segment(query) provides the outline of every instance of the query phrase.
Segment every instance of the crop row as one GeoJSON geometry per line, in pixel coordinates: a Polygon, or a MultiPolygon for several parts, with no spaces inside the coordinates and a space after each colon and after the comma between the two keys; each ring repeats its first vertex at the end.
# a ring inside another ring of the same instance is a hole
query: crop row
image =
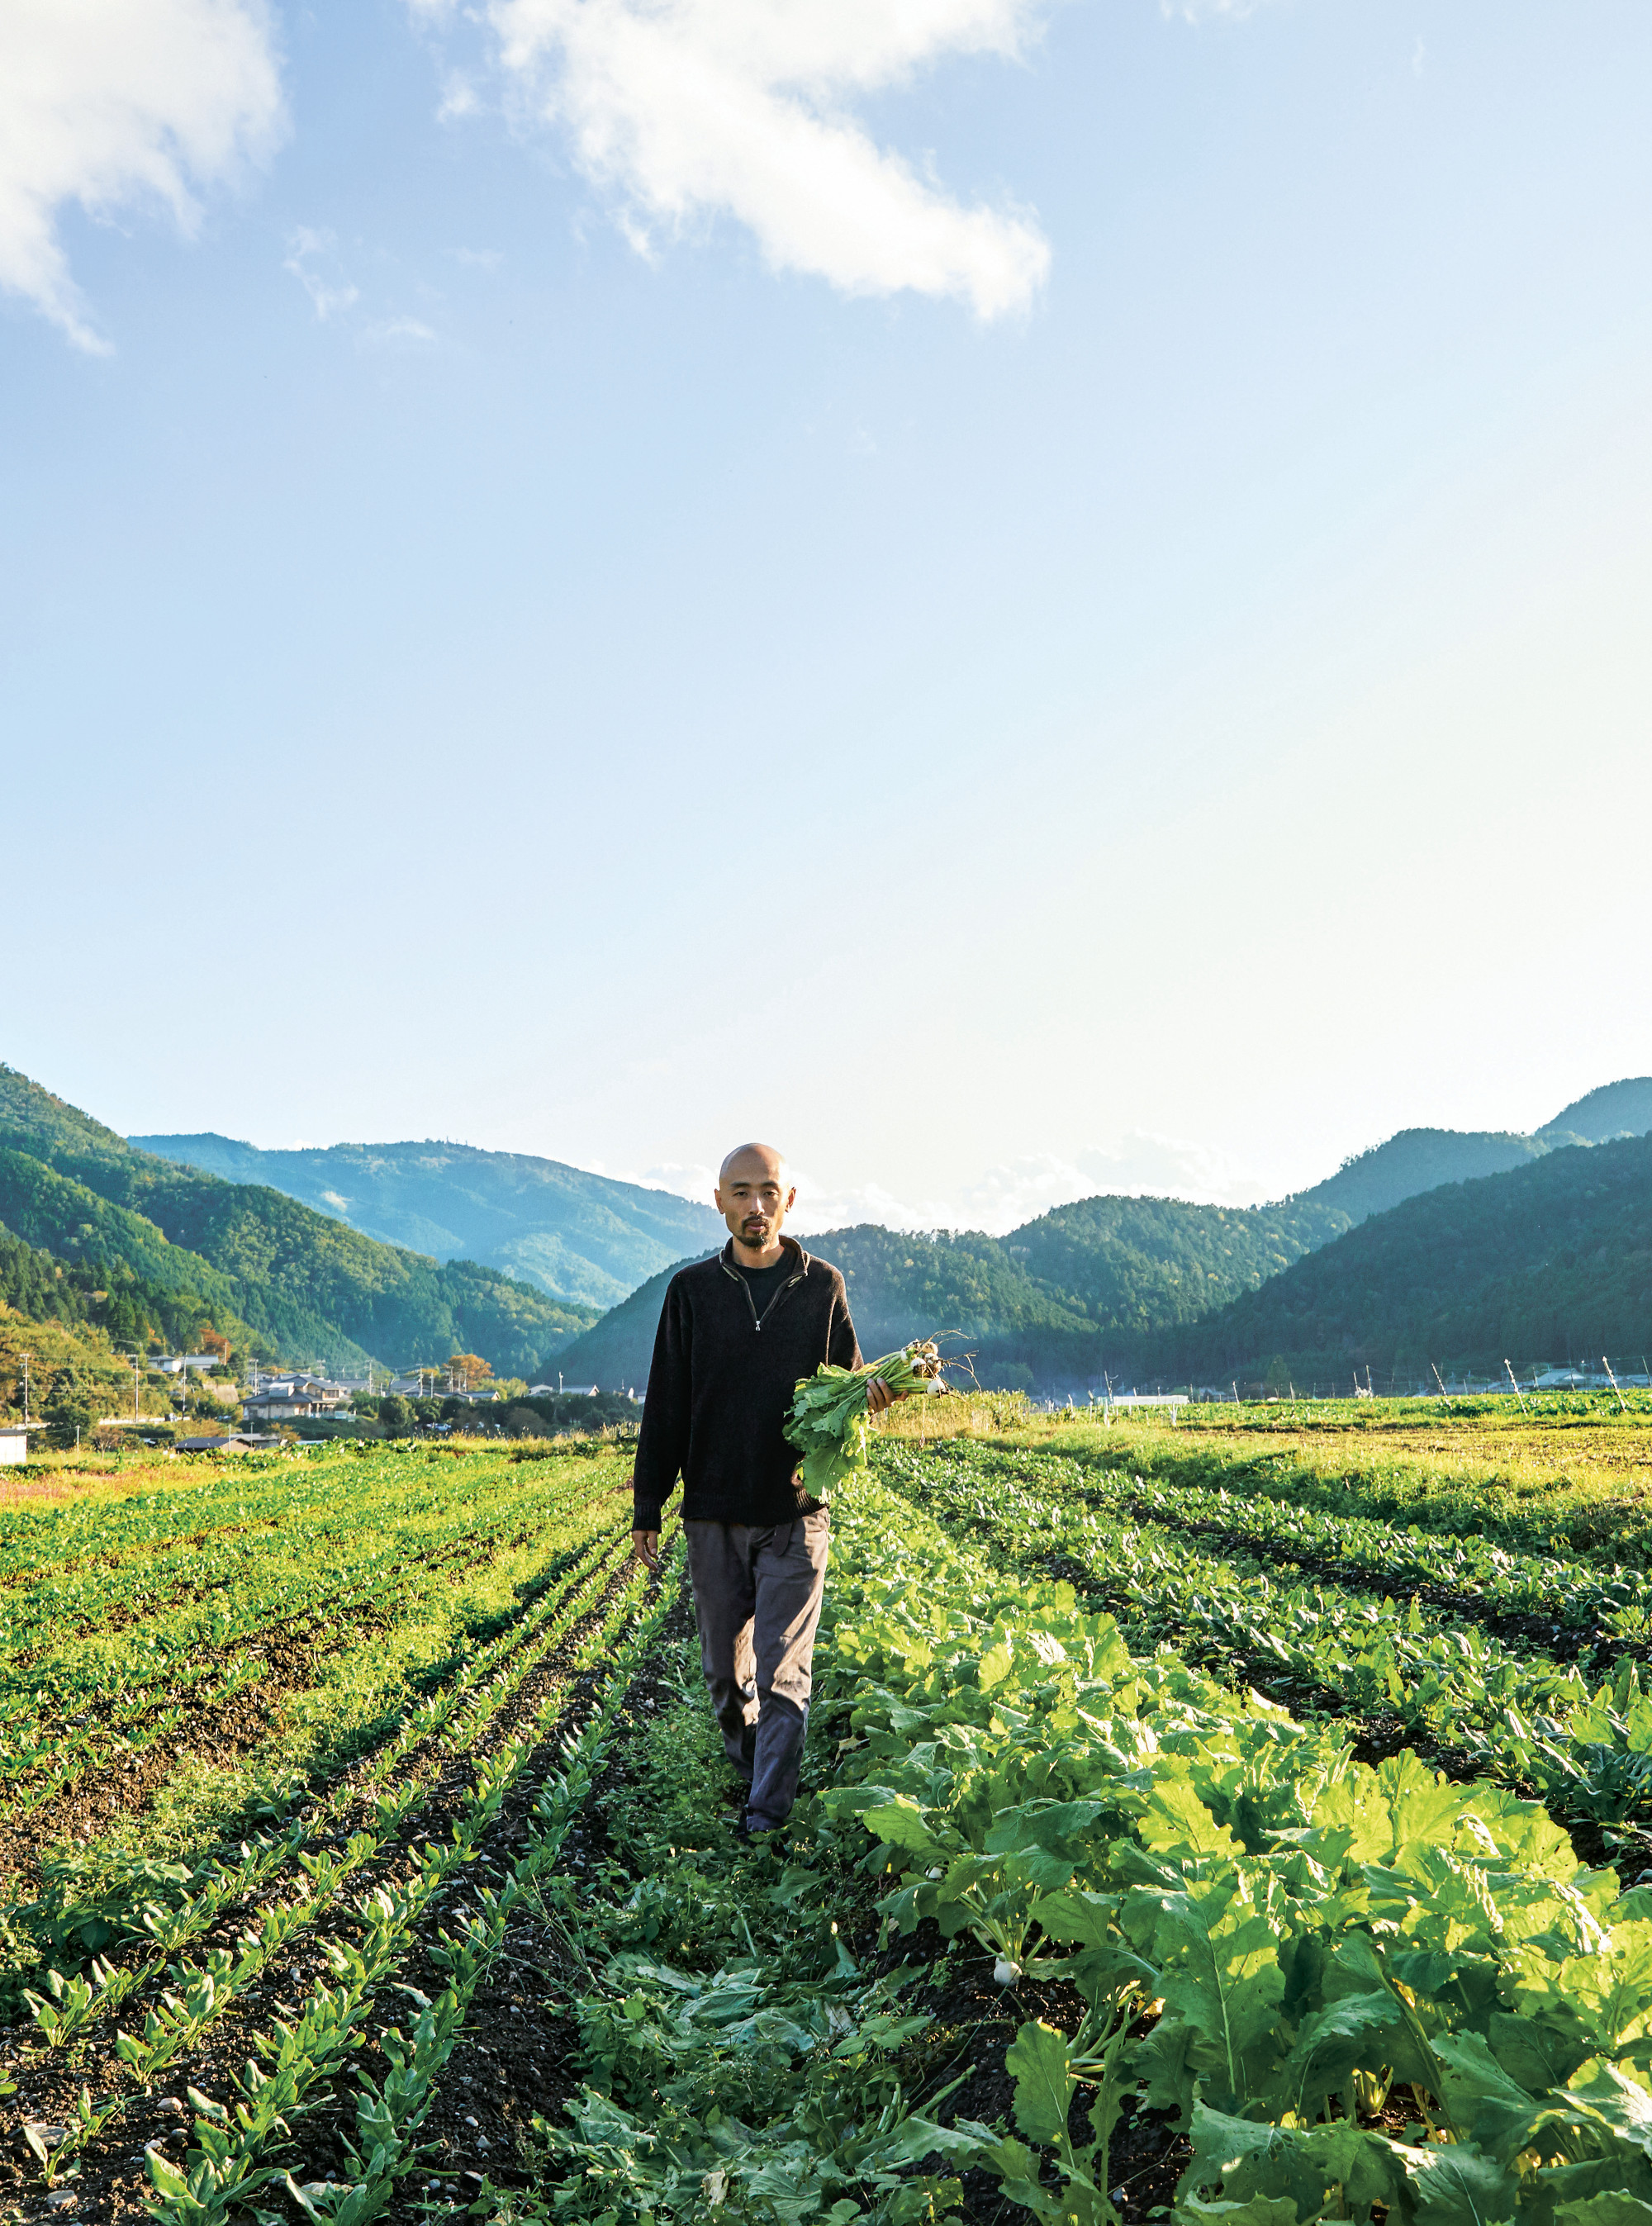
{"type": "Polygon", "coordinates": [[[410,1521],[381,1494],[334,1492],[333,1515],[325,1525],[312,1528],[302,1521],[239,1533],[181,1553],[178,1568],[168,1574],[167,1612],[149,1600],[139,1617],[124,1589],[126,1570],[80,1572],[76,1613],[62,1611],[62,1586],[48,1574],[37,1579],[15,1612],[14,1626],[25,1638],[48,1634],[49,1649],[8,1648],[0,1663],[0,1719],[18,1713],[44,1691],[60,1707],[100,1700],[116,1672],[130,1682],[165,1672],[168,1663],[204,1645],[218,1650],[358,1592],[410,1561],[491,1549],[510,1526],[556,1518],[592,1496],[591,1478],[584,1473],[511,1484],[472,1498],[454,1479],[444,1505],[410,1521]]]}
{"type": "MultiPolygon", "coordinates": [[[[470,1860],[525,1763],[567,1708],[567,1683],[559,1678],[526,1731],[482,1759],[446,1845],[425,1845],[411,1881],[380,1883],[353,1912],[365,1938],[359,1949],[335,1937],[320,1942],[333,1977],[346,1980],[342,1994],[322,1982],[289,2032],[279,2024],[255,2044],[255,2053],[276,2064],[276,2098],[266,2097],[257,2064],[240,2079],[250,2122],[264,2127],[267,2104],[281,2117],[302,2062],[313,2058],[298,2083],[306,2094],[333,2066],[333,2042],[353,2031],[379,1981],[400,1957],[409,1930],[461,1864],[470,1860]]],[[[259,1988],[339,1899],[349,1879],[395,1849],[424,1798],[420,1782],[429,1769],[378,1797],[372,1828],[354,1833],[341,1850],[308,1853],[292,1836],[253,1857],[258,1888],[265,1892],[283,1864],[295,1859],[304,1873],[297,1896],[264,1906],[232,1954],[220,1949],[198,1964],[168,1964],[168,1988],[146,2013],[141,2032],[119,2033],[116,2051],[131,2078],[147,2089],[160,2074],[194,2054],[226,2013],[259,1988]]],[[[321,1804],[309,1833],[343,1807],[358,1805],[408,1752],[445,1727],[444,1752],[459,1757],[475,1749],[484,1731],[539,1663],[574,1630],[612,1583],[619,1547],[609,1548],[579,1581],[534,1611],[448,1690],[412,1713],[367,1775],[321,1804]]],[[[36,2016],[55,2046],[154,1978],[167,1953],[212,1926],[250,1883],[230,1873],[166,1928],[161,1954],[131,1973],[105,1974],[103,1986],[60,1988],[56,2003],[35,2001],[36,2016]]],[[[236,2147],[238,2176],[224,2180],[223,2116],[202,2099],[196,2134],[206,2161],[195,2164],[234,2201],[255,2166],[245,2138],[236,2147]]],[[[131,2099],[128,2089],[95,2105],[84,2088],[73,2121],[48,2166],[54,2177],[86,2143],[107,2132],[131,2099]]],[[[623,1588],[579,1650],[575,1670],[599,1657],[633,1612],[636,1581],[623,1588]]],[[[166,2160],[157,2153],[151,2175],[162,2185],[166,2160]]]]}
{"type": "Polygon", "coordinates": [[[474,1649],[448,1683],[410,1710],[392,1736],[350,1776],[309,1803],[305,1815],[278,1835],[265,1835],[242,1847],[238,1862],[214,1866],[206,1883],[170,1908],[152,1903],[141,1912],[142,1931],[155,1944],[149,1955],[118,1966],[106,1957],[93,1957],[89,1975],[48,1975],[46,1993],[25,1996],[49,2046],[64,2047],[159,1978],[169,1957],[211,1931],[228,1911],[260,1900],[295,1864],[305,1875],[301,1896],[317,1914],[325,1898],[398,1829],[433,1764],[391,1793],[378,1793],[414,1751],[438,1741],[448,1754],[466,1753],[537,1663],[565,1637],[612,1579],[626,1543],[603,1536],[588,1547],[504,1633],[474,1649]],[[348,1814],[372,1807],[374,1829],[353,1834],[342,1860],[315,1852],[348,1814]]]}
{"type": "Polygon", "coordinates": [[[1242,1674],[1274,1691],[1315,1690],[1349,1709],[1391,1713],[1413,1737],[1452,1750],[1464,1766],[1484,1769],[1541,1794],[1570,1814],[1614,1822],[1652,1813],[1652,1703],[1636,1662],[1620,1658],[1610,1680],[1592,1689],[1576,1667],[1512,1650],[1477,1626],[1390,1600],[1351,1596],[1333,1587],[1287,1581],[1260,1567],[1204,1549],[1184,1531],[1121,1521],[1068,1501],[1045,1501],[999,1474],[973,1474],[967,1461],[938,1463],[892,1444],[880,1448],[880,1475],[918,1499],[975,1528],[1018,1560],[1056,1558],[1083,1577],[1086,1592],[1113,1606],[1138,1640],[1172,1642],[1193,1658],[1242,1674]]]}
{"type": "Polygon", "coordinates": [[[366,1523],[401,1521],[413,1527],[427,1514],[441,1514],[468,1493],[498,1491],[502,1482],[495,1471],[433,1450],[373,1447],[370,1459],[346,1446],[308,1454],[302,1462],[252,1456],[203,1473],[192,1466],[148,1472],[143,1487],[129,1492],[101,1491],[41,1507],[9,1509],[0,1551],[0,1630],[9,1648],[29,1620],[37,1620],[41,1587],[53,1587],[56,1616],[97,1615],[101,1600],[115,1600],[129,1585],[147,1602],[148,1587],[226,1542],[278,1530],[283,1536],[346,1534],[366,1523]]]}
{"type": "Polygon", "coordinates": [[[1082,1428],[1065,1442],[1088,1466],[1141,1472],[1166,1487],[1220,1486],[1240,1497],[1267,1498],[1327,1514],[1356,1513],[1443,1540],[1490,1541],[1515,1554],[1622,1563],[1652,1571],[1652,1537],[1635,1484],[1634,1434],[1587,1434],[1513,1428],[1485,1438],[1452,1428],[1448,1437],[1426,1424],[1394,1443],[1312,1432],[1270,1451],[1265,1433],[1190,1430],[1112,1433],[1082,1428]]]}
{"type": "MultiPolygon", "coordinates": [[[[65,1729],[52,1720],[53,1708],[63,1706],[64,1693],[41,1688],[42,1714],[31,1714],[22,1697],[0,1742],[0,1785],[16,1784],[11,1806],[25,1812],[48,1802],[115,1752],[128,1753],[166,1742],[192,1713],[224,1700],[269,1674],[258,1652],[244,1648],[226,1660],[210,1653],[185,1664],[172,1657],[130,1680],[125,1659],[118,1654],[86,1673],[73,1697],[79,1704],[77,1720],[65,1729]],[[94,1722],[87,1721],[86,1683],[94,1682],[104,1695],[94,1722]]],[[[471,1524],[442,1550],[410,1560],[388,1551],[374,1556],[371,1574],[295,1612],[287,1612],[292,1588],[262,1596],[256,1572],[248,1572],[235,1591],[232,1615],[245,1638],[254,1643],[275,1632],[314,1644],[369,1616],[377,1624],[406,1612],[419,1596],[460,1569],[494,1557],[529,1530],[547,1555],[576,1545],[612,1519],[588,1484],[576,1501],[561,1496],[550,1510],[517,1504],[491,1530],[471,1524]]]]}
{"type": "Polygon", "coordinates": [[[1630,2226],[1652,2202],[1652,1892],[1582,1867],[1546,1811],[1493,1782],[1449,1783],[1404,1752],[1373,1769],[1352,1761],[1335,1727],[1310,1727],[1190,1667],[1170,1649],[1134,1660],[1113,1618],[1076,1603],[1071,1590],[960,1547],[905,1498],[870,1483],[836,1515],[835,1571],[819,1656],[823,1699],[848,1712],[852,1736],[823,1806],[838,1824],[863,1828],[896,1873],[883,1910],[903,1933],[932,1918],[947,1937],[971,1934],[994,1956],[999,1982],[1064,1979],[1084,2004],[1077,2023],[1024,2022],[1007,2057],[1017,2131],[960,2125],[1012,2200],[1051,2226],[1114,2226],[1119,2212],[1109,2158],[1118,2126],[1140,2110],[1169,2113],[1192,2149],[1174,2212],[1179,2226],[1279,2226],[1379,2215],[1430,2226],[1630,2226]]]}
{"type": "Polygon", "coordinates": [[[1096,1510],[1185,1528],[1204,1526],[1263,1552],[1334,1567],[1346,1582],[1452,1593],[1475,1604],[1471,1612],[1541,1617],[1567,1626],[1595,1629],[1623,1643],[1643,1639],[1652,1629],[1652,1578],[1638,1570],[1553,1555],[1515,1553],[1482,1536],[1446,1536],[1364,1515],[1332,1513],[1220,1485],[1175,1485],[1046,1453],[999,1453],[944,1444],[937,1457],[953,1455],[965,1470],[986,1476],[1006,1475],[1047,1495],[1079,1496],[1096,1510]]]}
{"type": "MultiPolygon", "coordinates": [[[[446,1844],[428,1843],[416,1876],[396,1894],[382,1888],[359,1908],[360,1944],[328,1943],[334,1985],[318,1984],[292,2023],[278,2020],[261,2036],[238,2078],[233,2106],[198,2102],[194,2144],[182,2168],[150,2146],[151,2215],[168,2226],[218,2226],[282,2172],[276,2160],[289,2140],[292,2121],[318,2101],[346,2062],[378,1991],[410,1960],[417,1928],[454,1873],[473,1860],[532,1757],[566,1708],[567,1694],[559,1688],[526,1733],[487,1760],[446,1844]]],[[[414,1996],[423,2013],[409,2038],[391,2026],[379,2038],[390,2067],[384,2081],[360,2080],[356,2106],[358,2178],[293,2188],[306,2210],[346,2226],[375,2216],[418,2156],[414,2136],[478,1982],[500,1946],[517,1900],[556,1860],[568,1824],[583,1799],[633,1667],[670,1596],[615,1650],[620,1630],[632,1620],[643,1583],[640,1576],[582,1650],[576,1668],[612,1657],[601,1699],[577,1737],[563,1740],[560,1778],[538,1800],[524,1847],[502,1892],[477,1889],[481,1911],[458,1937],[444,1931],[426,1954],[448,1969],[449,1983],[436,2002],[414,1996]]]]}

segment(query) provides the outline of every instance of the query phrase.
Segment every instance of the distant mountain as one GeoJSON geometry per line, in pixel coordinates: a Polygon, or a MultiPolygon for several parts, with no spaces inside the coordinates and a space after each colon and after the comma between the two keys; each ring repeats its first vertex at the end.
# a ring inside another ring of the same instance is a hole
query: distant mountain
{"type": "MultiPolygon", "coordinates": [[[[1096,1333],[1083,1315],[1042,1287],[997,1241],[981,1232],[918,1237],[866,1224],[806,1236],[805,1250],[842,1269],[862,1353],[870,1358],[915,1337],[948,1335],[953,1350],[975,1352],[982,1371],[1018,1359],[1020,1345],[1031,1340],[1042,1351],[1087,1352],[1096,1333]]],[[[556,1364],[573,1380],[594,1380],[603,1389],[643,1388],[647,1380],[655,1335],[666,1288],[683,1260],[651,1278],[559,1354],[556,1364]]]]}
{"type": "Polygon", "coordinates": [[[1417,1129],[1399,1132],[1385,1142],[1345,1161],[1337,1173],[1287,1202],[1299,1206],[1325,1205],[1341,1211],[1355,1222],[1389,1210],[1407,1199],[1443,1186],[1514,1170],[1556,1149],[1652,1132],[1652,1077],[1604,1084],[1567,1107],[1534,1135],[1417,1129]]]}
{"type": "MultiPolygon", "coordinates": [[[[1353,1158],[1326,1181],[1272,1206],[1223,1209],[1162,1199],[1098,1197],[1055,1209],[997,1240],[982,1234],[905,1237],[863,1226],[810,1237],[807,1246],[844,1269],[863,1349],[869,1353],[939,1330],[956,1330],[981,1373],[1060,1390],[1099,1378],[1102,1372],[1176,1375],[1266,1365],[1275,1352],[1319,1352],[1323,1373],[1339,1373],[1350,1339],[1380,1328],[1405,1301],[1397,1281],[1362,1312],[1364,1250],[1350,1243],[1360,1230],[1385,1230],[1398,1209],[1434,1199],[1442,1226],[1465,1191],[1477,1193],[1484,1182],[1570,1161],[1558,1185],[1584,1183],[1596,1152],[1562,1148],[1592,1143],[1641,1120],[1652,1130],[1652,1080],[1611,1084],[1570,1106],[1538,1135],[1414,1129],[1353,1158]]],[[[645,1383],[668,1268],[567,1347],[559,1365],[609,1388],[645,1383]]],[[[1461,1295],[1438,1282],[1439,1262],[1414,1257],[1403,1269],[1440,1318],[1442,1336],[1461,1295]]],[[[1592,1269],[1568,1292],[1605,1290],[1592,1269]]],[[[1593,1297],[1579,1318],[1596,1320],[1593,1297]]]]}
{"type": "Polygon", "coordinates": [[[1601,1085],[1563,1110],[1540,1134],[1544,1136],[1598,1143],[1652,1132],[1652,1078],[1641,1078],[1601,1085]]]}
{"type": "Polygon", "coordinates": [[[1639,1356],[1652,1350],[1652,1135],[1554,1153],[1511,1171],[1438,1187],[1369,1219],[1202,1322],[1144,1339],[1134,1357],[1145,1372],[1182,1380],[1223,1382],[1234,1374],[1255,1377],[1281,1359],[1299,1380],[1343,1376],[1355,1365],[1426,1379],[1429,1362],[1496,1371],[1503,1363],[1639,1356]]]}
{"type": "MultiPolygon", "coordinates": [[[[1081,1380],[1101,1367],[1109,1332],[1129,1334],[1196,1319],[1239,1292],[1247,1290],[1349,1225],[1347,1216],[1328,1208],[1223,1209],[1153,1199],[1103,1198],[1056,1210],[997,1240],[982,1232],[909,1235],[866,1224],[809,1235],[805,1249],[843,1270],[861,1349],[869,1357],[917,1338],[941,1334],[959,1354],[970,1353],[983,1383],[1025,1370],[1028,1381],[1081,1380]]],[[[556,1364],[573,1378],[594,1379],[605,1390],[645,1384],[664,1291],[680,1262],[655,1276],[563,1350],[556,1364]]]]}
{"type": "MultiPolygon", "coordinates": [[[[120,1269],[137,1281],[139,1298],[156,1297],[147,1313],[158,1327],[208,1317],[219,1332],[260,1354],[321,1357],[325,1352],[336,1364],[363,1367],[368,1356],[313,1309],[271,1293],[261,1306],[257,1326],[243,1319],[236,1280],[191,1250],[172,1243],[149,1217],[118,1205],[26,1153],[0,1148],[0,1228],[72,1269],[108,1263],[111,1280],[120,1269]]],[[[10,1303],[27,1312],[26,1297],[8,1295],[10,1303]]],[[[137,1341],[136,1328],[115,1332],[137,1341]]],[[[60,1311],[48,1304],[41,1319],[60,1311]]]]}
{"type": "Polygon", "coordinates": [[[1474,1180],[1528,1164],[1574,1137],[1555,1138],[1496,1132],[1461,1132],[1426,1128],[1401,1131],[1386,1142],[1344,1161],[1337,1173],[1290,1201],[1300,1207],[1331,1207],[1354,1223],[1388,1211],[1409,1198],[1446,1184],[1474,1180]]]}
{"type": "Polygon", "coordinates": [[[335,1368],[359,1366],[365,1355],[396,1365],[438,1361],[457,1348],[481,1353],[501,1375],[537,1375],[543,1358],[592,1320],[594,1310],[551,1301],[543,1291],[471,1262],[439,1262],[413,1251],[379,1243],[266,1186],[237,1184],[133,1148],[124,1138],[10,1068],[0,1065],[0,1224],[61,1259],[118,1261],[161,1289],[195,1291],[216,1325],[219,1310],[248,1326],[283,1359],[335,1368]]]}
{"type": "Polygon", "coordinates": [[[600,1307],[612,1306],[658,1269],[702,1242],[708,1250],[721,1238],[722,1224],[712,1208],[663,1192],[596,1175],[550,1160],[433,1142],[268,1150],[211,1133],[132,1136],[133,1148],[189,1165],[230,1181],[268,1186],[372,1237],[447,1260],[461,1257],[500,1269],[568,1302],[600,1307]]]}
{"type": "Polygon", "coordinates": [[[1055,1209],[1012,1231],[1002,1242],[1005,1251],[1064,1304],[1104,1332],[1139,1332],[1198,1318],[1245,1290],[1255,1288],[1309,1250],[1332,1239],[1350,1225],[1350,1212],[1332,1204],[1295,1200],[1274,1206],[1228,1209],[1163,1199],[1102,1196],[1055,1209]]]}
{"type": "MultiPolygon", "coordinates": [[[[908,1236],[863,1224],[808,1240],[845,1270],[863,1350],[872,1354],[924,1333],[953,1332],[986,1380],[1023,1381],[1059,1390],[1131,1370],[1211,1381],[1296,1353],[1337,1374],[1351,1355],[1382,1368],[1415,1357],[1477,1361],[1504,1340],[1512,1357],[1640,1349],[1641,1256],[1634,1135],[1652,1129],[1652,1078],[1592,1091],[1534,1135],[1415,1129],[1357,1156],[1320,1185],[1274,1205],[1234,1210],[1154,1199],[1095,1198],[1056,1209],[996,1240],[977,1231],[908,1236]],[[1612,1187],[1617,1209],[1590,1203],[1612,1187]]],[[[531,1157],[427,1142],[270,1154],[209,1134],[127,1141],[8,1068],[0,1067],[0,1224],[64,1262],[121,1262],[123,1320],[181,1320],[195,1303],[219,1326],[300,1362],[430,1361],[458,1347],[483,1352],[502,1374],[562,1373],[612,1389],[645,1383],[661,1295],[673,1266],[721,1243],[722,1226],[710,1208],[531,1157]],[[625,1294],[598,1321],[596,1303],[625,1294]]]]}

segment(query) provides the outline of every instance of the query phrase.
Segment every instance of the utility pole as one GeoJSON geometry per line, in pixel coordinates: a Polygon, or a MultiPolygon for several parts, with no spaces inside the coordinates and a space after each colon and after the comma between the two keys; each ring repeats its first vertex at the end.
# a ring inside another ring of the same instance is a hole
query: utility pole
{"type": "Polygon", "coordinates": [[[134,1399],[133,1419],[136,1423],[139,1419],[139,1385],[140,1380],[138,1358],[135,1353],[132,1363],[134,1383],[134,1399]]]}
{"type": "Polygon", "coordinates": [[[29,1427],[30,1395],[29,1382],[29,1364],[31,1355],[25,1352],[22,1356],[23,1363],[23,1418],[25,1429],[29,1427]]]}
{"type": "Polygon", "coordinates": [[[1504,1366],[1523,1415],[1528,1411],[1509,1361],[1505,1357],[1504,1366]]]}

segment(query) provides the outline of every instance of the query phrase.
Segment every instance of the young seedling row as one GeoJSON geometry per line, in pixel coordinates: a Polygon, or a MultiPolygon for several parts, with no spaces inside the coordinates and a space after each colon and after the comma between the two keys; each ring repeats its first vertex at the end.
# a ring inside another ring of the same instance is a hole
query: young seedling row
{"type": "MultiPolygon", "coordinates": [[[[325,2084],[416,1924],[478,1855],[508,1793],[544,1752],[592,1666],[621,1649],[641,1598],[612,1461],[516,1462],[498,1457],[442,1464],[439,1493],[423,1493],[424,1553],[397,1559],[384,1540],[351,1557],[351,1586],[334,1588],[323,1618],[301,1609],[357,1671],[403,1629],[418,1641],[432,1615],[460,1616],[448,1670],[408,1696],[397,1720],[342,1739],[332,1778],[309,1779],[299,1813],[197,1867],[189,1891],[132,1900],[118,1921],[124,1940],[81,1961],[60,1950],[22,1995],[36,2038],[13,2054],[22,2125],[44,2187],[71,2191],[83,2216],[132,2162],[123,2126],[160,2083],[195,2087],[200,2096],[195,2198],[168,2179],[166,2147],[148,2141],[152,2201],[225,2213],[277,2167],[261,2160],[263,2136],[325,2084]],[[220,2112],[234,2104],[245,2119],[226,2149],[220,2112]],[[434,1515],[447,1535],[431,1546],[434,1515]]],[[[242,1530],[248,1585],[238,1611],[255,1635],[292,1611],[292,1587],[276,1578],[269,1533],[242,1530]]],[[[433,2033],[456,2014],[451,2000],[416,2024],[385,2109],[404,2120],[411,2082],[432,2071],[433,2033]]],[[[323,1684],[293,1698],[308,1715],[329,1697],[323,1684]]],[[[377,1509],[365,1496],[357,1517],[370,1537],[377,1509]]],[[[334,1474],[334,1519],[346,1479],[334,1474]]],[[[143,1835],[141,1816],[125,1826],[126,1841],[143,1835]]],[[[224,1482],[245,1493],[245,1472],[224,1482]]]]}

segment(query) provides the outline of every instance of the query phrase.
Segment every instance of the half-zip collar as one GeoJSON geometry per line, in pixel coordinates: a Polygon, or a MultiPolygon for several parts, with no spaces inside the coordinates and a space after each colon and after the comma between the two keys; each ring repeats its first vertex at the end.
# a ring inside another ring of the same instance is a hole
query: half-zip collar
{"type": "Polygon", "coordinates": [[[783,1236],[780,1241],[784,1250],[797,1254],[797,1263],[792,1274],[781,1283],[760,1316],[757,1311],[750,1284],[734,1262],[734,1239],[730,1238],[720,1256],[723,1272],[740,1286],[745,1294],[755,1332],[760,1332],[764,1326],[789,1294],[806,1276],[811,1258],[796,1240],[783,1236]]]}

